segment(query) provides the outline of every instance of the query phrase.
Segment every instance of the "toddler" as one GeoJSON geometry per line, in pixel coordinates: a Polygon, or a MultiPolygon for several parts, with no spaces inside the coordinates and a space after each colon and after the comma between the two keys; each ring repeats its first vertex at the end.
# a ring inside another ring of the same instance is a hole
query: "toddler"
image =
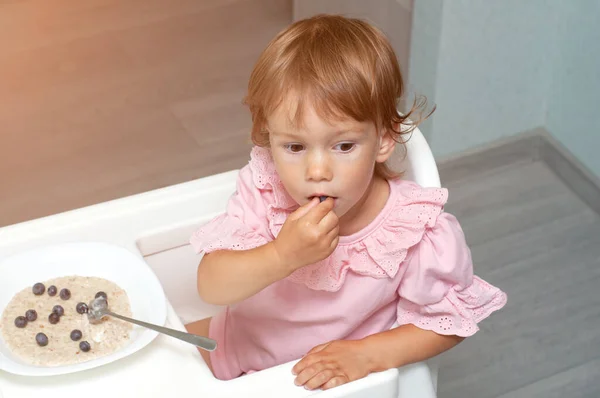
{"type": "Polygon", "coordinates": [[[294,23],[274,38],[262,53],[250,77],[246,102],[252,114],[252,148],[249,163],[240,170],[235,193],[230,197],[225,212],[199,228],[189,240],[196,251],[204,254],[198,267],[197,289],[204,302],[225,306],[225,310],[214,317],[189,324],[187,330],[214,338],[219,345],[214,352],[201,352],[215,377],[224,381],[300,358],[293,368],[295,383],[308,389],[328,389],[380,371],[422,361],[446,351],[477,331],[479,322],[506,304],[506,294],[473,274],[473,262],[463,232],[455,217],[444,211],[448,190],[422,187],[393,171],[386,163],[397,146],[402,146],[418,121],[415,117],[419,105],[402,115],[397,111],[404,87],[396,56],[383,33],[360,19],[321,15],[294,23]]]}

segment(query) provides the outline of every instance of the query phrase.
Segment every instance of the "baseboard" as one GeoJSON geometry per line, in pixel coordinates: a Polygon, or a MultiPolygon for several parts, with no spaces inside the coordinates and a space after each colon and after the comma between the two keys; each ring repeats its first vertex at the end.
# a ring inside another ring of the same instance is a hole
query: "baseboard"
{"type": "Polygon", "coordinates": [[[517,164],[531,163],[541,161],[566,185],[583,201],[596,212],[600,215],[600,180],[563,145],[559,142],[545,129],[540,127],[515,135],[501,139],[485,145],[438,160],[438,167],[442,184],[449,181],[456,181],[471,177],[475,174],[487,173],[517,164]]]}
{"type": "Polygon", "coordinates": [[[541,160],[574,192],[591,208],[600,215],[600,179],[596,176],[561,143],[557,140],[548,132],[544,130],[541,134],[542,137],[540,150],[541,160]]]}
{"type": "Polygon", "coordinates": [[[471,178],[475,174],[483,174],[516,164],[531,163],[540,160],[540,150],[543,133],[542,129],[534,129],[519,134],[499,139],[481,146],[472,148],[468,150],[446,157],[437,160],[441,183],[458,181],[467,178],[471,178]]]}

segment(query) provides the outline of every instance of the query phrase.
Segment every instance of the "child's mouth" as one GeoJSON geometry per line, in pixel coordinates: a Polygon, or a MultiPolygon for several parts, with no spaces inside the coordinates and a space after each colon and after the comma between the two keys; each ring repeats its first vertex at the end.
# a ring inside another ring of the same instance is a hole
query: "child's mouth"
{"type": "Polygon", "coordinates": [[[335,197],[324,195],[313,195],[308,197],[309,201],[312,201],[315,197],[319,199],[320,202],[322,202],[326,200],[326,199],[330,197],[335,200],[337,198],[335,197]]]}

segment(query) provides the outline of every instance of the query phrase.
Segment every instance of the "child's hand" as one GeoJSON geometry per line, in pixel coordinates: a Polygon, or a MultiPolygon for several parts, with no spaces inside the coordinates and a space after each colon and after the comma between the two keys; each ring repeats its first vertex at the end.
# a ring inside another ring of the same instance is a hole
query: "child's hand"
{"type": "Polygon", "coordinates": [[[297,269],[324,259],[334,251],[338,243],[339,237],[339,220],[337,216],[332,210],[334,206],[334,200],[329,198],[321,202],[316,198],[307,204],[299,208],[288,217],[274,242],[274,246],[282,264],[286,264],[292,272],[297,269]]]}
{"type": "Polygon", "coordinates": [[[332,342],[320,345],[315,347],[310,351],[293,367],[292,371],[296,375],[295,384],[310,390],[320,388],[324,390],[366,377],[370,372],[370,360],[366,354],[360,340],[337,340],[332,342]]]}

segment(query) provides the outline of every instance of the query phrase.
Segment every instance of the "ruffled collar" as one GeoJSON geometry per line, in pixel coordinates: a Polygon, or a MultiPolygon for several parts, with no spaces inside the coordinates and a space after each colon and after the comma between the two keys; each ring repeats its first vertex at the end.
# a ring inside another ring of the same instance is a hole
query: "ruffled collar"
{"type": "MultiPolygon", "coordinates": [[[[309,265],[297,270],[286,278],[290,281],[303,284],[312,290],[336,291],[343,285],[347,272],[351,271],[358,274],[378,278],[394,278],[406,256],[409,248],[417,244],[421,239],[426,230],[434,225],[447,200],[448,194],[445,188],[424,188],[411,181],[398,179],[388,181],[390,188],[390,195],[380,214],[365,227],[353,234],[340,237],[338,246],[330,256],[317,263],[309,265]]],[[[277,174],[269,149],[256,146],[251,151],[250,165],[255,186],[268,196],[267,215],[270,230],[273,236],[277,236],[290,213],[298,208],[298,204],[289,196],[277,174]]]]}

